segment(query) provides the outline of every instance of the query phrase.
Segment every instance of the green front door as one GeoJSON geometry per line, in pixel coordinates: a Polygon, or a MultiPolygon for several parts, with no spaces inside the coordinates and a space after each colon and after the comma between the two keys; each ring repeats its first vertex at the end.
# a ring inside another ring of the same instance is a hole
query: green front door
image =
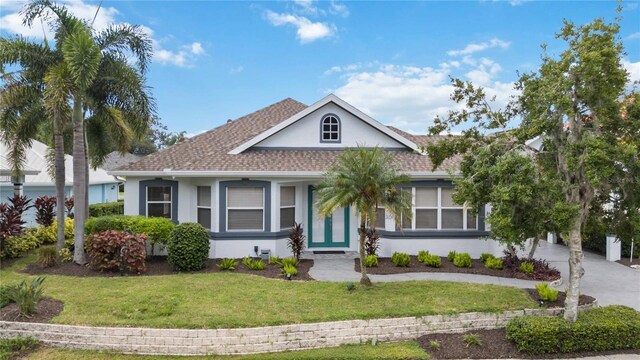
{"type": "Polygon", "coordinates": [[[313,186],[309,186],[308,191],[308,244],[309,248],[329,247],[349,247],[349,232],[350,214],[349,207],[337,210],[334,214],[322,218],[318,217],[317,211],[314,206],[316,198],[313,186]]]}

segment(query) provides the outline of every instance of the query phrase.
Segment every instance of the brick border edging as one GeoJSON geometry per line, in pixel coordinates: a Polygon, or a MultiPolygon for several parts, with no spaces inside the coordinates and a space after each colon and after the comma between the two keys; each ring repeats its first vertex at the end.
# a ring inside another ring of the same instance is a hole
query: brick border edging
{"type": "MultiPolygon", "coordinates": [[[[128,353],[154,355],[217,355],[248,354],[331,347],[347,344],[356,344],[372,342],[391,342],[415,339],[423,335],[433,333],[451,333],[504,327],[507,321],[513,318],[525,315],[560,315],[563,311],[562,307],[550,309],[528,309],[495,313],[465,313],[454,315],[442,315],[364,320],[351,320],[331,322],[299,324],[251,328],[194,330],[195,329],[159,329],[98,327],[0,321],[0,338],[26,337],[30,336],[49,346],[66,348],[100,350],[128,353]]],[[[590,304],[580,306],[579,311],[597,306],[597,300],[590,304]]]]}

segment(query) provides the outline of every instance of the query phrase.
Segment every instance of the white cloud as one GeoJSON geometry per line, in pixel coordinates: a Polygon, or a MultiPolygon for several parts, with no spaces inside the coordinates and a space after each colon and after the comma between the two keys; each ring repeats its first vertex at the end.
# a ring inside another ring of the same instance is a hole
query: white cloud
{"type": "Polygon", "coordinates": [[[496,97],[495,107],[504,106],[515,92],[512,83],[496,81],[495,76],[500,70],[500,65],[489,59],[483,58],[475,62],[476,66],[466,65],[456,62],[441,63],[438,68],[385,64],[379,64],[371,69],[356,68],[356,71],[349,72],[350,65],[338,67],[331,73],[337,73],[342,70],[343,85],[334,90],[335,94],[380,121],[414,133],[425,133],[436,116],[446,116],[450,110],[461,109],[461,105],[454,103],[450,98],[453,88],[450,83],[449,76],[458,76],[458,72],[466,72],[468,78],[473,81],[481,80],[488,97],[496,97]]]}
{"type": "MultiPolygon", "coordinates": [[[[90,23],[93,21],[93,28],[98,31],[103,30],[113,24],[123,24],[116,19],[120,13],[116,8],[112,7],[103,6],[99,8],[98,5],[86,3],[80,0],[68,0],[59,2],[73,15],[90,23]]],[[[36,21],[31,28],[26,26],[22,25],[22,17],[19,13],[26,1],[11,1],[7,2],[3,2],[3,10],[13,11],[0,17],[0,29],[13,33],[19,34],[23,36],[41,39],[45,37],[51,41],[53,38],[53,34],[46,24],[36,21]]],[[[154,38],[154,30],[145,26],[141,26],[142,30],[150,37],[153,45],[154,53],[153,59],[159,63],[164,64],[170,64],[183,67],[190,66],[192,60],[196,57],[205,53],[201,43],[195,42],[189,45],[180,45],[177,50],[170,50],[165,48],[161,45],[162,41],[154,38]]]]}
{"type": "Polygon", "coordinates": [[[314,1],[312,0],[294,0],[294,4],[295,4],[299,7],[294,10],[299,13],[300,13],[314,16],[324,12],[314,5],[314,1]]]}
{"type": "Polygon", "coordinates": [[[477,43],[472,43],[468,44],[465,48],[458,50],[451,50],[446,53],[450,56],[469,55],[478,52],[497,47],[504,49],[508,48],[510,46],[510,42],[504,41],[498,38],[494,38],[487,42],[477,43]]]}
{"type": "Polygon", "coordinates": [[[630,82],[640,82],[640,61],[636,62],[631,62],[626,59],[622,59],[622,64],[624,68],[628,71],[629,75],[630,82]]]}
{"type": "Polygon", "coordinates": [[[320,22],[313,22],[305,17],[289,14],[284,14],[276,13],[270,10],[265,10],[265,16],[270,23],[275,26],[292,25],[296,28],[297,37],[301,43],[309,43],[324,38],[333,36],[336,30],[334,25],[320,22]]]}
{"type": "Polygon", "coordinates": [[[630,35],[625,39],[629,40],[633,40],[640,39],[640,32],[635,32],[637,33],[634,33],[630,35]]]}
{"type": "Polygon", "coordinates": [[[346,5],[338,3],[337,2],[332,0],[331,2],[330,0],[330,6],[329,11],[333,14],[339,15],[343,17],[347,17],[351,14],[346,6],[346,5]]]}
{"type": "Polygon", "coordinates": [[[244,67],[242,66],[238,66],[230,69],[229,73],[233,75],[233,74],[237,74],[241,73],[244,69],[244,67]]]}

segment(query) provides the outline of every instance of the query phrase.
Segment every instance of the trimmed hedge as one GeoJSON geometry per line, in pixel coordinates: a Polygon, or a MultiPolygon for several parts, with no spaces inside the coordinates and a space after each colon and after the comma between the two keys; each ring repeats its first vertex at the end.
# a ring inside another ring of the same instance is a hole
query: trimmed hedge
{"type": "Polygon", "coordinates": [[[197,223],[181,223],[175,227],[171,233],[171,237],[168,246],[168,262],[180,271],[193,271],[202,269],[205,265],[208,257],[210,245],[208,233],[204,227],[197,223]]]}
{"type": "Polygon", "coordinates": [[[566,353],[582,351],[601,351],[631,349],[640,349],[640,313],[631,308],[619,305],[586,310],[580,313],[576,322],[572,323],[560,317],[526,316],[510,320],[506,326],[507,339],[514,342],[519,351],[531,354],[558,353],[566,353]]]}
{"type": "Polygon", "coordinates": [[[124,201],[116,201],[118,202],[101,203],[93,204],[89,206],[89,217],[98,217],[112,215],[117,215],[124,214],[124,201]]]}
{"type": "Polygon", "coordinates": [[[176,225],[169,219],[158,217],[132,216],[124,215],[110,215],[86,219],[85,228],[85,233],[88,235],[108,230],[129,231],[138,234],[146,234],[149,244],[153,245],[156,244],[166,245],[171,237],[171,233],[176,225]]]}

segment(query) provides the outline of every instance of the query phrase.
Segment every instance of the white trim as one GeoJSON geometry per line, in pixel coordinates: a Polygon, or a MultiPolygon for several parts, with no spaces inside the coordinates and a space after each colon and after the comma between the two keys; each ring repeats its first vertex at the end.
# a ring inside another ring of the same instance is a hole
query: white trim
{"type": "Polygon", "coordinates": [[[330,94],[312,105],[282,122],[274,126],[237,147],[231,150],[228,154],[233,155],[237,155],[289,126],[327,104],[332,102],[346,110],[366,123],[412,150],[418,150],[419,148],[416,144],[397,133],[391,130],[387,127],[359,110],[333,94],[330,94]]]}
{"type": "MultiPolygon", "coordinates": [[[[232,171],[193,171],[189,170],[187,171],[166,169],[161,171],[119,171],[115,170],[108,173],[112,175],[150,177],[218,177],[274,177],[297,178],[321,178],[325,173],[325,171],[232,171]]],[[[411,171],[402,171],[400,172],[413,177],[413,180],[428,179],[450,179],[452,176],[446,171],[423,172],[411,171]]],[[[461,176],[458,172],[452,175],[456,178],[461,176]]]]}

